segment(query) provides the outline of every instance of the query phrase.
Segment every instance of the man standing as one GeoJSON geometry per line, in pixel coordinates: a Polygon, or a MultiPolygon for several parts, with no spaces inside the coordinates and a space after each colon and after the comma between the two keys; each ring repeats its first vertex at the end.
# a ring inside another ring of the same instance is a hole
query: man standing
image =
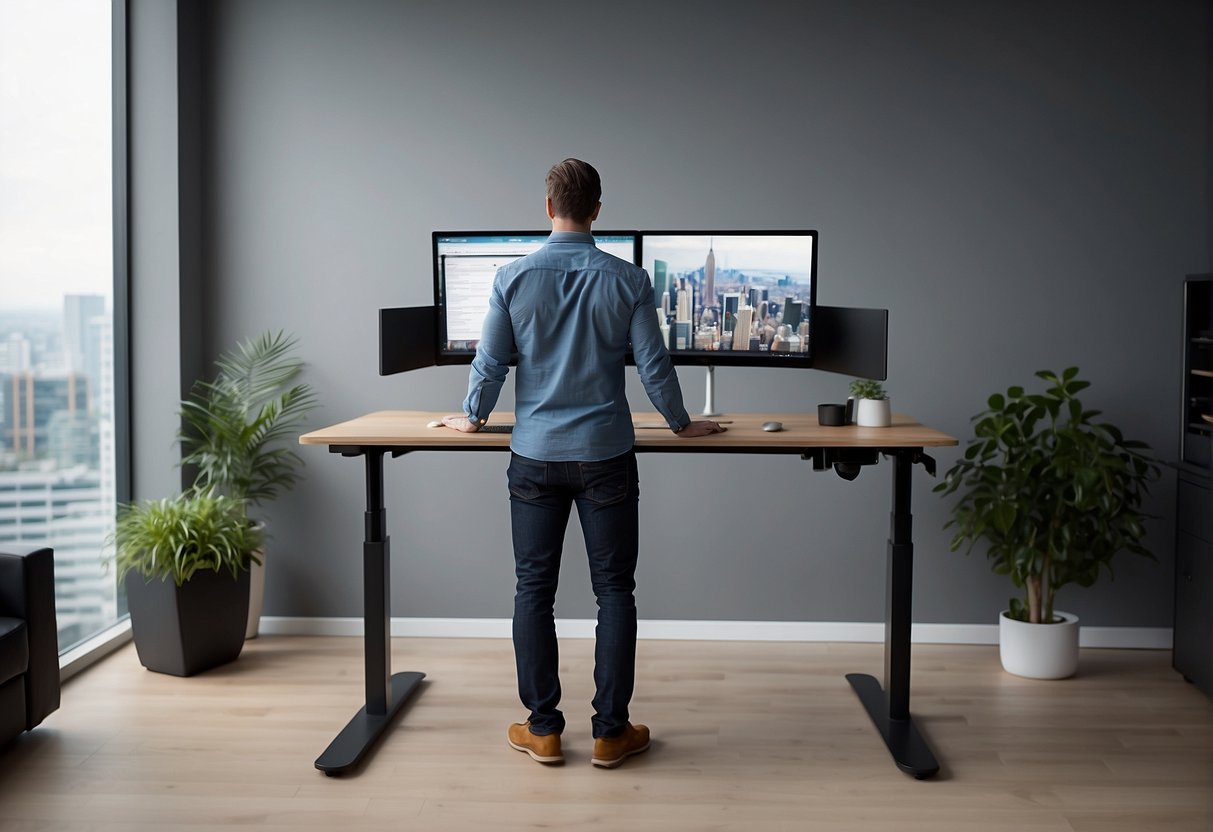
{"type": "Polygon", "coordinates": [[[649,728],[630,724],[628,708],[633,693],[636,643],[635,573],[638,551],[638,483],[632,420],[625,394],[625,353],[630,344],[645,391],[672,431],[685,438],[725,431],[716,421],[691,421],[683,404],[677,376],[660,334],[649,277],[643,269],[596,249],[590,229],[601,208],[600,176],[589,163],[568,158],[548,171],[546,208],[553,232],[540,250],[498,269],[461,416],[445,417],[446,426],[472,433],[485,424],[498,398],[512,354],[517,352],[516,411],[508,476],[517,583],[512,623],[520,699],[530,712],[529,721],[509,727],[508,744],[542,763],[563,762],[560,739],[565,723],[559,704],[558,648],[553,614],[565,528],[575,503],[583,530],[597,607],[592,764],[610,769],[649,747],[649,728]]]}

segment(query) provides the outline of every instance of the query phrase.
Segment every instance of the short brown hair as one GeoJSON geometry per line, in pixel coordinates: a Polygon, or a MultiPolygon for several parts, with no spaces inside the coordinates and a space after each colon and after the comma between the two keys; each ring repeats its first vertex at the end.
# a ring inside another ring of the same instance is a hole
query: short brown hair
{"type": "Polygon", "coordinates": [[[601,198],[601,184],[599,175],[593,166],[583,161],[569,157],[551,168],[546,177],[546,195],[551,199],[554,213],[557,217],[582,222],[589,220],[601,198]]]}

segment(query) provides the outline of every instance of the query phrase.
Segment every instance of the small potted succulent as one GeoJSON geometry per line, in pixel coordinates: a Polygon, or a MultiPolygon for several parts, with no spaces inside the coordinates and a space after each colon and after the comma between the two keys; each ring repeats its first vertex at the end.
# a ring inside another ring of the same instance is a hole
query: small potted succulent
{"type": "Polygon", "coordinates": [[[850,393],[854,403],[854,421],[858,426],[869,427],[888,427],[891,423],[891,408],[889,399],[880,381],[869,379],[856,379],[850,383],[850,393]]]}
{"type": "Polygon", "coordinates": [[[1010,577],[1023,596],[1013,597],[1000,617],[1000,654],[1005,670],[1017,675],[1048,680],[1073,675],[1078,665],[1078,618],[1054,607],[1055,592],[1070,583],[1091,587],[1105,569],[1111,577],[1111,559],[1123,551],[1154,558],[1144,543],[1146,534],[1142,504],[1160,468],[1145,454],[1146,443],[1127,439],[1114,425],[1094,421],[1101,411],[1085,409],[1076,395],[1090,384],[1078,378],[1078,369],[1072,366],[1060,374],[1044,370],[1035,374],[1050,385],[1043,394],[1032,394],[1017,385],[989,397],[986,410],[974,417],[975,438],[970,440],[963,457],[949,470],[934,491],[961,495],[946,526],[957,529],[950,548],[970,550],[982,540],[993,572],[1010,577]]]}
{"type": "Polygon", "coordinates": [[[216,493],[213,489],[195,488],[175,497],[132,504],[121,507],[112,538],[118,581],[125,581],[134,640],[141,664],[152,671],[187,677],[238,658],[242,648],[248,612],[249,569],[262,542],[260,529],[249,522],[243,500],[216,493]]]}

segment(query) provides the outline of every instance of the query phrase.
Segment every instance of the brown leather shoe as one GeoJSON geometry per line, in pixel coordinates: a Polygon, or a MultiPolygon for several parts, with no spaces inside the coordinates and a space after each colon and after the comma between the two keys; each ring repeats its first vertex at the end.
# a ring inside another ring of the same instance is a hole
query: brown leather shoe
{"type": "Polygon", "coordinates": [[[537,735],[531,732],[530,723],[512,724],[508,730],[508,741],[510,746],[516,750],[525,752],[533,759],[541,763],[562,763],[564,759],[561,749],[561,740],[559,734],[537,735]]]}
{"type": "Polygon", "coordinates": [[[629,723],[622,734],[616,737],[600,737],[595,739],[593,755],[591,762],[595,767],[612,768],[619,766],[627,757],[647,750],[650,746],[650,731],[646,725],[633,725],[629,723]]]}

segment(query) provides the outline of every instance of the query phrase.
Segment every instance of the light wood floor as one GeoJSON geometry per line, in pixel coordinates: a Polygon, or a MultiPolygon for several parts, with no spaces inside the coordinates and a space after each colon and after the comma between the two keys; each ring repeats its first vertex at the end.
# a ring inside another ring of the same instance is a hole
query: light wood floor
{"type": "Polygon", "coordinates": [[[563,641],[567,764],[543,768],[505,745],[505,727],[523,716],[514,695],[512,648],[506,640],[395,639],[394,670],[424,670],[430,675],[420,695],[357,775],[326,779],[312,762],[362,702],[361,641],[353,638],[263,637],[249,643],[238,662],[199,677],[180,679],[143,671],[130,645],[65,685],[62,708],[39,729],[0,751],[0,830],[98,832],[185,829],[485,830],[546,829],[663,830],[899,830],[903,832],[1062,830],[1205,832],[1213,828],[1213,704],[1171,670],[1166,652],[1085,650],[1079,677],[1063,682],[1028,681],[1001,672],[995,647],[916,646],[911,709],[944,766],[936,779],[918,782],[898,772],[842,675],[850,670],[881,674],[882,645],[669,642],[641,641],[634,719],[652,725],[655,747],[616,770],[594,770],[589,763],[592,642],[563,641]]]}

